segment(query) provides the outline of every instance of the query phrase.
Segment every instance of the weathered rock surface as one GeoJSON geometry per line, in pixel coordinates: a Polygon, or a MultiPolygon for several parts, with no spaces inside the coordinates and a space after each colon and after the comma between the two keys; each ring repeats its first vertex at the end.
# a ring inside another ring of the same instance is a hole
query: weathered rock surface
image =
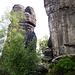
{"type": "Polygon", "coordinates": [[[51,56],[52,58],[53,54],[52,49],[48,48],[46,48],[46,50],[42,53],[46,56],[51,56]]]}
{"type": "Polygon", "coordinates": [[[27,22],[31,23],[35,28],[36,24],[36,16],[33,8],[29,6],[28,7],[27,6],[25,10],[26,22],[27,22]]]}
{"type": "Polygon", "coordinates": [[[50,29],[49,27],[50,30],[50,34],[52,43],[53,52],[54,56],[57,56],[67,54],[75,54],[75,0],[44,0],[44,4],[46,11],[46,12],[48,16],[48,21],[50,29]]]}
{"type": "Polygon", "coordinates": [[[47,73],[48,72],[48,68],[43,65],[39,65],[38,64],[37,69],[36,71],[40,73],[47,73]]]}
{"type": "Polygon", "coordinates": [[[25,43],[25,48],[27,48],[32,40],[34,39],[34,42],[33,47],[36,48],[36,43],[37,39],[36,35],[34,31],[34,29],[36,25],[36,16],[33,8],[29,6],[28,6],[25,8],[23,8],[25,7],[19,4],[15,4],[12,9],[14,12],[19,12],[17,11],[23,12],[21,13],[25,15],[25,17],[24,15],[25,19],[19,21],[19,26],[20,24],[25,31],[26,31],[27,39],[25,43]]]}
{"type": "Polygon", "coordinates": [[[17,11],[24,12],[24,6],[19,4],[15,4],[12,9],[14,12],[19,12],[17,11]]]}

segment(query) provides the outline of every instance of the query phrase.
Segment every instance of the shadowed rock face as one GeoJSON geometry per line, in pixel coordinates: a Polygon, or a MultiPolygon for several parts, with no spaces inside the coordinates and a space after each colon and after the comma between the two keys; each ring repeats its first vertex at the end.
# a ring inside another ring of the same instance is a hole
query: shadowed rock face
{"type": "Polygon", "coordinates": [[[27,37],[27,41],[25,43],[25,47],[27,48],[30,42],[34,39],[35,43],[34,46],[36,49],[36,43],[37,39],[36,35],[34,31],[34,29],[36,25],[36,16],[33,8],[29,6],[27,6],[24,10],[24,6],[23,6],[19,4],[15,4],[12,9],[14,12],[19,12],[17,11],[23,12],[24,16],[25,14],[25,19],[23,21],[19,21],[19,25],[21,25],[26,32],[27,37]]]}
{"type": "Polygon", "coordinates": [[[47,46],[50,48],[52,48],[52,41],[50,36],[47,44],[47,46]]]}
{"type": "Polygon", "coordinates": [[[27,6],[25,10],[26,22],[32,24],[35,28],[36,24],[36,16],[33,8],[29,6],[27,6]]]}
{"type": "Polygon", "coordinates": [[[75,52],[75,0],[44,0],[44,4],[46,11],[46,12],[48,16],[48,21],[50,29],[49,27],[50,30],[50,34],[52,43],[53,52],[54,56],[56,56],[66,54],[74,54],[75,52]]]}
{"type": "MultiPolygon", "coordinates": [[[[26,17],[25,22],[25,28],[27,36],[27,40],[29,41],[26,41],[26,47],[27,47],[29,43],[33,38],[35,42],[34,46],[35,44],[36,45],[37,38],[34,31],[34,27],[36,26],[36,19],[34,9],[32,7],[28,6],[28,8],[27,6],[24,13],[26,17]]],[[[37,46],[35,46],[35,47],[36,47],[37,46]]]]}

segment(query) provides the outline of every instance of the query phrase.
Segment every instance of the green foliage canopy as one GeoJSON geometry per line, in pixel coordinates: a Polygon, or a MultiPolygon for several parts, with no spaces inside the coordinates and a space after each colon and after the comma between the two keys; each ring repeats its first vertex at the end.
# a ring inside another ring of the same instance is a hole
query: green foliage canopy
{"type": "Polygon", "coordinates": [[[74,75],[75,73],[75,56],[70,56],[72,57],[64,57],[60,59],[59,59],[58,63],[54,65],[50,73],[50,75],[74,75]]]}
{"type": "Polygon", "coordinates": [[[39,40],[39,50],[42,50],[43,51],[47,48],[48,38],[47,36],[44,36],[42,41],[42,39],[39,40]]]}
{"type": "Polygon", "coordinates": [[[38,62],[38,57],[36,53],[36,50],[32,47],[34,47],[33,43],[35,42],[33,41],[32,40],[28,48],[24,48],[24,44],[25,46],[24,42],[26,41],[25,29],[24,31],[21,26],[19,24],[20,19],[24,19],[24,16],[19,13],[21,12],[14,12],[12,11],[9,15],[8,13],[9,18],[11,22],[11,23],[8,28],[8,30],[6,42],[4,47],[3,54],[0,60],[0,75],[5,75],[3,74],[12,75],[32,75],[30,74],[34,75],[31,73],[34,72],[36,68],[36,66],[38,62]]]}

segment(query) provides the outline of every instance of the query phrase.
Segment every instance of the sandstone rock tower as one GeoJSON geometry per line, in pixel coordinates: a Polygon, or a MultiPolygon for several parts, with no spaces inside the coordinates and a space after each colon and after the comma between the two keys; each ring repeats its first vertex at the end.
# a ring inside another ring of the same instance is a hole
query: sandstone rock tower
{"type": "Polygon", "coordinates": [[[14,12],[18,12],[19,11],[23,13],[25,15],[22,15],[26,18],[24,20],[20,20],[19,22],[19,26],[20,24],[26,32],[27,37],[27,41],[25,42],[25,46],[26,48],[29,44],[31,40],[32,42],[33,38],[35,43],[34,44],[34,48],[36,48],[36,43],[37,39],[36,35],[34,31],[34,29],[36,26],[36,17],[34,9],[32,7],[28,6],[24,9],[24,6],[19,4],[15,4],[12,9],[14,12]]]}
{"type": "Polygon", "coordinates": [[[50,32],[50,35],[52,43],[53,52],[54,56],[57,56],[67,54],[75,54],[75,0],[44,0],[44,6],[46,10],[46,12],[48,16],[48,20],[50,32]]]}

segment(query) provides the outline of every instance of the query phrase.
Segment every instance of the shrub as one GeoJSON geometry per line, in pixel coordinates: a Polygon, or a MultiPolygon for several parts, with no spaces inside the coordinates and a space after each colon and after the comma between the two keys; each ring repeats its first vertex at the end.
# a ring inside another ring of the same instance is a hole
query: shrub
{"type": "MultiPolygon", "coordinates": [[[[75,61],[73,61],[74,59],[73,60],[74,57],[75,56],[71,57],[64,57],[60,59],[59,59],[58,63],[54,65],[50,73],[50,75],[68,75],[68,74],[71,75],[72,73],[71,73],[73,69],[75,72],[75,61]],[[71,74],[69,74],[69,73],[70,73],[71,74]]],[[[73,74],[74,74],[75,73],[73,73],[73,74]]]]}
{"type": "Polygon", "coordinates": [[[34,42],[35,41],[31,41],[30,45],[26,48],[24,48],[24,43],[26,40],[25,29],[24,31],[20,25],[18,25],[19,19],[18,21],[18,17],[17,19],[15,14],[15,16],[12,16],[14,13],[13,11],[11,16],[10,15],[11,19],[11,23],[8,28],[8,30],[7,39],[4,47],[3,54],[0,60],[0,75],[31,75],[35,71],[38,60],[38,55],[37,57],[36,51],[33,44],[34,42]]]}
{"type": "Polygon", "coordinates": [[[63,75],[75,75],[75,71],[69,71],[65,74],[63,75]]]}

